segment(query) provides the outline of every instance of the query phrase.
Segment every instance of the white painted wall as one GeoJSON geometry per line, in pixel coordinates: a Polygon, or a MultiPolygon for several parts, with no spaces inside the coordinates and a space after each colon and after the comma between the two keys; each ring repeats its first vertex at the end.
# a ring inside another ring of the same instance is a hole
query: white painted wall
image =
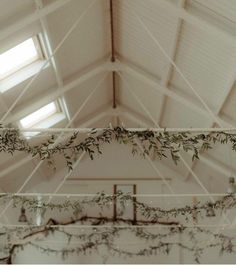
{"type": "MultiPolygon", "coordinates": [[[[137,184],[137,194],[161,194],[170,192],[158,175],[146,160],[137,156],[133,157],[128,146],[113,145],[103,145],[103,155],[96,157],[94,161],[84,158],[81,163],[72,174],[72,178],[97,178],[98,180],[89,181],[89,180],[67,182],[63,187],[60,192],[65,193],[96,193],[102,191],[110,194],[113,193],[113,184],[137,184]],[[122,178],[127,177],[131,180],[113,180],[110,178],[122,178]],[[146,181],[146,177],[155,178],[159,180],[146,181]],[[100,177],[108,179],[100,182],[100,177]],[[143,180],[136,180],[136,178],[143,178],[143,180]]],[[[23,250],[18,252],[14,259],[14,263],[108,263],[193,263],[193,256],[184,251],[174,247],[169,256],[162,254],[150,257],[138,257],[131,259],[127,259],[117,256],[113,257],[107,254],[106,248],[99,248],[98,253],[83,255],[73,255],[64,261],[60,255],[58,256],[53,254],[48,255],[39,251],[32,247],[28,246],[23,250]]],[[[171,179],[169,183],[174,192],[179,193],[203,193],[193,180],[185,181],[181,180],[181,176],[174,169],[175,166],[168,168],[160,161],[154,161],[157,168],[162,172],[163,176],[171,179]]],[[[63,170],[44,179],[44,182],[39,185],[34,185],[30,190],[45,192],[52,192],[67,172],[67,170],[63,170]]],[[[182,198],[178,200],[175,198],[140,198],[138,199],[148,203],[152,200],[152,205],[162,206],[168,208],[176,206],[179,207],[187,203],[192,204],[192,196],[188,198],[182,198]]],[[[233,263],[235,259],[234,255],[225,255],[222,257],[218,257],[218,250],[207,251],[201,261],[204,263],[233,263]]],[[[58,238],[58,234],[54,236],[46,239],[50,241],[44,241],[40,243],[44,246],[50,245],[52,247],[60,249],[76,245],[74,243],[67,244],[66,238],[60,237],[60,243],[55,243],[58,238]]],[[[138,242],[127,233],[118,240],[120,246],[126,249],[139,249],[140,245],[132,245],[141,242],[138,242]]],[[[71,214],[67,213],[50,212],[45,216],[45,220],[50,217],[60,220],[68,220],[71,214]]],[[[97,209],[87,209],[90,214],[97,214],[97,209]]],[[[220,218],[215,218],[208,221],[211,223],[217,223],[220,218]]],[[[29,213],[27,213],[34,222],[35,216],[29,213]]],[[[112,216],[112,209],[107,211],[108,216],[112,216]]],[[[230,230],[230,233],[236,234],[234,230],[230,230]]],[[[204,172],[202,172],[200,177],[204,177],[204,172]]],[[[142,246],[148,246],[145,241],[142,246]]],[[[19,213],[19,209],[17,209],[16,217],[19,213]]],[[[236,213],[231,213],[232,218],[236,213]]],[[[222,187],[222,192],[224,192],[224,187],[222,187]]],[[[219,185],[216,189],[220,190],[219,185]]],[[[77,245],[81,242],[75,242],[77,245]]]]}

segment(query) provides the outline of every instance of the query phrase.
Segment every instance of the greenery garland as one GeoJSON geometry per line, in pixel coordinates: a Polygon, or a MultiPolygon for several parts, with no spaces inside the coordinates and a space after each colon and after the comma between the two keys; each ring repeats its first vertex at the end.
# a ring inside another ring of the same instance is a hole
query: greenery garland
{"type": "MultiPolygon", "coordinates": [[[[43,226],[38,227],[34,225],[30,225],[25,228],[6,229],[0,233],[0,237],[8,237],[8,243],[12,235],[16,235],[22,240],[28,239],[27,243],[19,243],[6,245],[4,249],[4,253],[9,253],[0,260],[11,264],[13,255],[20,249],[24,249],[25,246],[31,245],[43,252],[62,255],[65,259],[70,253],[92,253],[98,250],[99,246],[104,245],[108,247],[109,252],[113,255],[119,255],[123,257],[148,256],[155,255],[159,252],[169,254],[173,247],[177,246],[188,251],[193,254],[194,260],[199,263],[202,254],[210,248],[220,248],[220,254],[229,253],[235,254],[236,242],[236,238],[224,235],[223,233],[215,234],[209,230],[198,227],[189,228],[174,221],[160,221],[161,217],[167,220],[171,217],[188,216],[192,218],[192,214],[200,213],[209,209],[209,203],[199,203],[193,207],[189,206],[178,208],[173,208],[169,210],[164,210],[158,207],[152,207],[136,200],[129,194],[124,194],[120,191],[115,195],[107,195],[103,192],[90,199],[86,198],[81,201],[67,201],[61,204],[50,203],[46,204],[41,204],[42,209],[60,210],[58,211],[80,209],[82,214],[84,205],[97,205],[102,209],[105,207],[110,207],[115,200],[119,200],[124,208],[127,202],[135,204],[137,212],[143,216],[146,220],[140,220],[102,217],[101,213],[99,217],[85,216],[78,218],[72,217],[69,222],[64,223],[51,219],[43,226]],[[44,247],[32,242],[32,237],[38,234],[43,234],[45,238],[56,232],[63,233],[67,238],[69,244],[73,238],[82,240],[84,242],[81,247],[69,248],[65,248],[61,250],[54,249],[50,247],[44,247]],[[127,230],[131,232],[139,239],[149,243],[149,247],[142,248],[138,251],[134,252],[115,247],[115,239],[120,237],[120,233],[127,230]],[[73,234],[60,227],[66,227],[68,225],[80,223],[81,225],[88,224],[94,226],[91,232],[73,234]],[[155,224],[162,225],[166,232],[164,233],[153,233],[142,227],[143,224],[150,225],[150,229],[155,224]],[[181,242],[172,242],[171,238],[179,233],[188,237],[190,244],[185,244],[181,242]],[[204,246],[197,238],[200,235],[205,235],[208,239],[210,235],[214,240],[214,244],[210,243],[204,246]],[[101,225],[111,225],[111,228],[100,228],[101,225]],[[125,223],[128,227],[122,227],[125,223]],[[136,227],[132,227],[135,223],[136,227]]],[[[38,209],[38,200],[7,194],[0,197],[5,202],[12,198],[15,206],[20,205],[30,210],[34,211],[38,209]]],[[[235,206],[236,200],[232,194],[210,204],[211,209],[218,210],[228,209],[235,206]]]]}
{"type": "MultiPolygon", "coordinates": [[[[109,254],[121,256],[125,258],[129,257],[130,258],[137,256],[147,256],[156,255],[160,252],[168,255],[175,245],[193,254],[194,260],[200,264],[201,255],[210,248],[220,249],[219,254],[221,255],[225,253],[236,254],[236,237],[227,236],[221,233],[217,234],[207,229],[196,227],[190,229],[187,227],[182,226],[174,227],[165,227],[164,229],[165,233],[153,233],[142,227],[116,227],[100,228],[99,225],[85,232],[77,233],[71,233],[65,230],[67,226],[78,222],[82,224],[86,221],[92,222],[90,217],[84,217],[82,223],[81,218],[76,220],[70,221],[66,223],[61,223],[55,220],[51,219],[48,221],[46,226],[36,227],[18,228],[17,231],[13,229],[5,229],[4,233],[8,240],[9,244],[1,251],[5,254],[0,260],[1,261],[7,263],[12,263],[12,258],[18,250],[23,250],[26,246],[30,245],[47,254],[58,254],[62,256],[62,258],[66,258],[71,254],[89,254],[96,253],[101,245],[106,246],[109,254]],[[36,243],[32,241],[33,236],[41,234],[44,239],[56,233],[61,233],[65,235],[69,244],[74,237],[79,246],[60,249],[56,249],[49,246],[44,247],[40,245],[40,238],[36,243]],[[145,245],[149,243],[149,247],[144,247],[137,251],[130,251],[119,246],[115,243],[115,239],[120,237],[123,232],[127,233],[127,231],[135,235],[139,240],[139,242],[145,245]],[[173,238],[180,234],[184,236],[188,239],[188,244],[181,242],[173,242],[173,238]],[[202,241],[197,239],[200,237],[201,239],[204,234],[208,240],[209,236],[214,238],[214,243],[207,242],[204,246],[202,241]],[[13,237],[16,243],[11,243],[9,236],[10,235],[14,234],[14,232],[18,232],[19,243],[14,236],[13,237]],[[60,225],[65,227],[65,229],[58,227],[54,227],[55,224],[60,225]]],[[[129,224],[128,220],[124,220],[121,222],[129,224]]],[[[115,221],[114,224],[120,224],[120,221],[115,221]]],[[[93,218],[96,222],[100,217],[93,218]]]]}
{"type": "Polygon", "coordinates": [[[75,199],[77,200],[66,199],[62,202],[58,203],[48,202],[42,202],[35,198],[30,198],[23,196],[8,194],[4,194],[0,196],[0,203],[5,204],[8,200],[13,200],[13,206],[15,207],[22,206],[26,209],[32,211],[36,211],[40,208],[44,213],[48,208],[51,212],[52,210],[63,211],[72,211],[76,214],[83,213],[87,206],[98,206],[101,210],[104,208],[111,208],[116,201],[120,204],[121,211],[124,210],[127,204],[131,204],[135,206],[137,213],[149,220],[156,222],[163,218],[167,220],[171,218],[176,218],[184,215],[186,221],[192,218],[193,215],[197,215],[204,218],[209,210],[214,212],[221,211],[234,208],[236,205],[236,197],[234,194],[230,194],[212,202],[211,201],[207,201],[203,203],[199,202],[193,206],[188,205],[181,207],[166,209],[159,207],[151,206],[136,199],[130,194],[125,194],[119,191],[114,195],[107,195],[103,192],[98,193],[92,198],[86,198],[81,200],[75,199]]]}
{"type": "MultiPolygon", "coordinates": [[[[129,131],[122,127],[117,127],[113,129],[108,128],[101,131],[94,129],[90,131],[89,136],[80,140],[81,136],[78,132],[73,133],[64,143],[54,144],[57,138],[54,134],[46,141],[38,145],[33,145],[20,135],[20,131],[16,129],[10,129],[0,126],[2,129],[0,133],[0,152],[8,153],[13,155],[16,152],[21,152],[43,160],[56,167],[54,159],[56,155],[63,157],[69,170],[73,170],[73,162],[76,157],[83,152],[87,153],[92,161],[95,155],[102,154],[101,147],[104,143],[110,143],[114,141],[123,144],[130,144],[132,155],[139,154],[144,157],[153,153],[159,159],[170,157],[176,165],[180,159],[180,151],[190,152],[193,160],[199,158],[199,151],[211,149],[216,144],[231,144],[232,150],[236,151],[236,134],[221,132],[204,133],[196,134],[198,133],[180,132],[176,133],[168,132],[155,132],[150,130],[140,131],[129,131]],[[139,149],[139,142],[141,146],[139,149]]],[[[159,251],[168,254],[174,244],[182,248],[192,252],[196,261],[200,262],[199,258],[203,252],[209,248],[220,247],[220,253],[235,253],[236,244],[232,242],[234,239],[221,234],[213,235],[218,241],[203,247],[198,245],[194,228],[188,233],[194,245],[189,247],[180,242],[174,243],[163,241],[165,235],[148,233],[140,228],[136,232],[137,237],[147,240],[158,240],[158,243],[154,245],[135,252],[119,249],[114,246],[113,239],[118,235],[118,230],[113,230],[117,233],[109,233],[110,237],[106,236],[92,243],[91,239],[96,231],[93,231],[89,238],[83,234],[85,242],[81,247],[64,249],[59,251],[51,248],[45,248],[31,242],[26,243],[39,248],[48,253],[61,253],[65,256],[70,253],[78,253],[95,250],[102,244],[106,245],[112,253],[130,257],[135,256],[154,255],[159,251]]],[[[209,202],[193,206],[187,206],[168,210],[164,210],[158,207],[151,207],[141,202],[135,201],[130,195],[126,195],[122,201],[122,196],[118,197],[124,205],[128,200],[135,204],[137,209],[143,216],[150,220],[158,223],[160,218],[169,218],[184,215],[188,221],[188,217],[194,213],[200,213],[209,209],[220,210],[231,208],[235,206],[236,201],[233,196],[227,196],[213,203],[209,202]]],[[[5,195],[1,198],[7,199],[12,198],[15,205],[20,203],[32,210],[40,208],[37,200],[18,196],[5,195]]],[[[52,204],[54,203],[43,204],[44,208],[63,210],[72,209],[78,211],[82,211],[81,204],[77,201],[74,202],[66,201],[65,204],[52,204]]],[[[25,247],[23,244],[14,244],[5,247],[1,250],[9,252],[7,256],[0,258],[0,261],[11,263],[12,257],[17,249],[25,247]]],[[[103,207],[106,202],[114,201],[114,197],[108,197],[103,194],[98,194],[98,196],[89,201],[83,201],[83,203],[96,204],[103,207]]],[[[179,230],[171,230],[166,236],[170,236],[176,233],[176,231],[183,233],[186,228],[178,227],[179,230]]],[[[105,222],[112,222],[106,218],[100,217],[99,221],[96,219],[98,225],[105,222]]],[[[133,224],[130,220],[113,220],[113,224],[122,222],[126,222],[130,225],[133,224]]],[[[30,237],[34,232],[31,226],[30,233],[24,237],[30,237]]],[[[211,234],[210,231],[202,229],[201,232],[205,234],[211,234]]],[[[9,231],[0,234],[2,236],[9,236],[9,231]]],[[[45,232],[51,225],[47,225],[41,232],[45,232]]],[[[90,217],[84,217],[84,223],[90,217]]],[[[57,231],[54,226],[51,231],[57,231]]],[[[74,237],[63,231],[68,234],[68,238],[74,237]]],[[[17,230],[15,232],[22,233],[17,230]]]]}
{"type": "Polygon", "coordinates": [[[9,153],[13,155],[16,152],[21,152],[29,154],[33,157],[37,157],[41,160],[47,159],[49,163],[55,167],[54,156],[59,155],[63,157],[69,170],[73,170],[73,162],[76,157],[83,152],[86,152],[93,161],[95,154],[102,154],[101,147],[104,144],[108,144],[114,141],[123,144],[130,144],[132,155],[139,154],[144,157],[153,153],[160,159],[170,157],[176,165],[180,159],[180,151],[190,152],[192,156],[192,160],[199,159],[199,151],[211,149],[216,144],[231,144],[232,150],[236,151],[236,134],[223,132],[200,133],[180,132],[157,132],[149,130],[139,131],[130,131],[122,127],[108,128],[102,131],[94,129],[91,130],[88,137],[86,137],[82,140],[80,140],[82,134],[78,132],[73,133],[64,143],[54,144],[57,138],[54,134],[46,141],[38,145],[31,145],[25,138],[21,136],[19,130],[6,128],[0,125],[1,130],[0,135],[0,152],[9,153]],[[142,148],[140,148],[138,144],[139,142],[142,148]]]}

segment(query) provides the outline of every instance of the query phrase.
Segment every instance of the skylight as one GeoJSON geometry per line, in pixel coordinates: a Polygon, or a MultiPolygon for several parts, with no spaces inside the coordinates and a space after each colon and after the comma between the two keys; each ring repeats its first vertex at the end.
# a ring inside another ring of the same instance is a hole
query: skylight
{"type": "Polygon", "coordinates": [[[39,59],[39,54],[35,44],[35,42],[33,38],[31,38],[27,40],[8,50],[0,55],[0,80],[5,78],[14,73],[20,69],[30,64],[38,59],[39,59]]]}
{"type": "Polygon", "coordinates": [[[34,112],[20,120],[20,125],[21,123],[22,128],[29,129],[27,128],[32,128],[36,125],[48,118],[54,114],[56,114],[58,111],[57,107],[55,102],[52,102],[48,104],[34,112]]]}

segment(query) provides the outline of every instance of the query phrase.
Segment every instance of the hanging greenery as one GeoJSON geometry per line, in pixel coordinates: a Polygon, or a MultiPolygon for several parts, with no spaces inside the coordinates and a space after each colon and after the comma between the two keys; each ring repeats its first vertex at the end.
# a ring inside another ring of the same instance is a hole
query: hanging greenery
{"type": "Polygon", "coordinates": [[[195,206],[187,205],[180,207],[175,207],[168,209],[160,208],[162,207],[151,206],[136,199],[134,201],[134,197],[132,195],[118,191],[116,195],[107,195],[103,192],[98,193],[98,194],[91,198],[79,199],[71,199],[65,198],[63,202],[58,203],[54,203],[49,200],[45,202],[41,201],[40,202],[35,198],[30,198],[25,196],[21,196],[12,194],[4,194],[0,196],[0,204],[5,204],[12,199],[14,207],[23,207],[31,211],[37,211],[39,208],[44,211],[48,210],[63,211],[72,211],[76,214],[82,213],[89,206],[98,206],[101,210],[104,208],[111,208],[116,201],[119,202],[120,207],[122,212],[124,210],[127,204],[133,204],[136,209],[137,213],[145,218],[154,222],[158,221],[162,219],[168,220],[172,218],[176,218],[181,216],[185,218],[185,221],[192,220],[192,216],[197,214],[200,217],[206,217],[206,213],[210,210],[215,212],[219,211],[219,215],[223,210],[235,208],[236,204],[236,197],[234,194],[230,194],[212,202],[210,201],[202,202],[198,202],[195,206]]]}
{"type": "MultiPolygon", "coordinates": [[[[1,238],[6,236],[8,244],[3,248],[1,262],[12,263],[12,258],[16,251],[26,246],[31,245],[46,253],[61,254],[64,258],[73,253],[91,253],[98,250],[101,245],[106,245],[110,254],[128,257],[156,255],[159,251],[168,255],[174,245],[193,253],[195,261],[200,262],[201,255],[210,248],[220,248],[220,253],[235,253],[235,238],[220,234],[215,235],[210,231],[198,228],[189,229],[176,222],[167,222],[170,218],[185,217],[187,222],[194,213],[203,216],[210,209],[223,211],[235,207],[236,199],[233,195],[226,196],[214,202],[199,203],[194,206],[187,206],[167,210],[159,207],[154,207],[133,199],[131,195],[118,193],[114,196],[107,196],[103,193],[100,193],[92,199],[76,200],[66,200],[62,203],[45,202],[40,205],[41,209],[60,210],[72,210],[78,213],[83,213],[84,205],[97,205],[101,208],[110,206],[117,199],[124,209],[126,203],[134,203],[137,213],[146,220],[125,220],[121,218],[114,219],[103,217],[93,217],[83,216],[79,220],[74,218],[68,223],[62,223],[52,220],[43,227],[29,227],[24,230],[17,228],[13,230],[5,230],[0,233],[1,238]],[[134,252],[121,248],[114,242],[120,235],[124,228],[115,227],[110,229],[109,233],[105,231],[99,232],[99,225],[106,224],[118,225],[122,223],[129,225],[128,230],[141,240],[154,242],[147,247],[134,252]],[[33,242],[31,237],[37,234],[42,234],[46,237],[51,233],[60,232],[67,236],[69,243],[73,237],[83,239],[83,244],[75,248],[68,248],[61,250],[54,249],[49,246],[45,247],[33,242]],[[58,225],[65,226],[79,222],[84,223],[89,221],[98,228],[88,233],[72,235],[64,230],[58,230],[58,225]],[[134,228],[133,224],[140,225],[144,223],[151,225],[156,224],[173,226],[165,233],[152,233],[140,227],[134,228]],[[180,242],[173,242],[171,237],[180,233],[190,238],[191,245],[180,242]],[[199,234],[210,235],[215,238],[214,243],[204,244],[197,238],[199,234]],[[18,235],[20,242],[12,243],[11,238],[12,234],[18,235]],[[165,222],[159,221],[163,218],[165,222]]],[[[102,154],[102,145],[114,142],[130,145],[132,155],[139,154],[144,157],[153,153],[158,159],[171,158],[176,165],[180,159],[180,151],[191,153],[193,159],[199,159],[199,151],[213,148],[215,144],[231,144],[232,150],[236,151],[236,134],[223,132],[201,133],[178,132],[178,133],[166,132],[155,132],[150,130],[140,131],[129,131],[122,127],[108,128],[102,131],[94,129],[89,132],[89,136],[80,138],[85,134],[74,133],[61,143],[56,143],[57,136],[53,135],[43,143],[34,145],[21,136],[19,130],[6,128],[2,127],[0,134],[0,151],[13,155],[17,152],[28,154],[41,160],[47,160],[51,165],[56,166],[54,160],[55,156],[62,156],[69,170],[73,170],[73,161],[83,152],[87,153],[92,161],[96,155],[102,154]]],[[[12,199],[15,206],[19,205],[33,211],[39,208],[39,203],[36,199],[6,194],[0,197],[3,203],[12,199]]]]}
{"type": "MultiPolygon", "coordinates": [[[[170,227],[167,222],[168,227],[162,226],[162,232],[150,232],[151,228],[137,227],[132,227],[129,220],[122,220],[122,224],[126,224],[128,227],[99,227],[102,223],[102,217],[85,217],[65,223],[50,219],[45,226],[20,228],[14,229],[5,228],[1,236],[7,236],[6,245],[2,252],[4,252],[0,261],[7,263],[12,263],[12,259],[17,252],[30,245],[36,248],[43,253],[60,255],[63,259],[67,258],[72,254],[84,255],[89,254],[98,253],[100,246],[107,246],[107,255],[118,255],[127,258],[131,258],[137,256],[144,256],[146,257],[160,253],[168,255],[174,247],[178,247],[192,253],[194,260],[199,263],[202,255],[212,248],[219,249],[219,255],[227,253],[236,255],[236,237],[227,236],[221,233],[216,234],[209,230],[197,227],[190,228],[182,226],[176,226],[170,227]],[[67,239],[68,246],[73,241],[78,246],[59,249],[53,248],[46,240],[56,233],[62,233],[67,239]],[[127,233],[133,234],[136,238],[135,242],[138,246],[136,251],[130,251],[122,242],[122,245],[116,242],[116,239],[127,233]],[[83,229],[79,232],[75,233],[68,232],[67,226],[77,224],[83,225],[87,221],[95,227],[83,229]],[[176,235],[181,234],[185,241],[176,241],[176,235]],[[206,241],[202,240],[205,235],[206,241]],[[211,244],[210,236],[213,239],[211,244]]],[[[121,225],[121,220],[113,221],[113,225],[121,225]]]]}
{"type": "Polygon", "coordinates": [[[67,140],[62,143],[54,144],[57,138],[54,134],[46,141],[38,145],[31,145],[25,138],[20,135],[20,131],[16,129],[12,129],[1,127],[2,129],[0,133],[0,152],[5,152],[13,155],[16,152],[23,152],[32,155],[32,157],[37,157],[41,160],[47,159],[49,163],[55,166],[54,157],[55,155],[59,155],[63,157],[69,170],[73,170],[73,162],[76,157],[83,152],[87,153],[93,161],[95,154],[102,154],[102,150],[101,146],[104,144],[108,144],[114,141],[123,144],[130,144],[132,155],[139,154],[144,157],[152,153],[156,155],[156,157],[160,159],[170,157],[176,165],[180,159],[180,152],[183,151],[191,153],[193,159],[199,159],[199,151],[211,149],[216,144],[231,144],[232,150],[236,151],[236,134],[224,132],[199,133],[181,132],[157,132],[149,130],[141,131],[130,131],[122,127],[108,128],[102,131],[100,130],[92,129],[88,137],[86,137],[82,140],[80,140],[82,134],[78,132],[73,133],[67,140]]]}
{"type": "MultiPolygon", "coordinates": [[[[215,210],[213,211],[228,209],[235,206],[235,197],[231,195],[222,198],[214,203],[199,203],[193,207],[189,206],[167,210],[162,209],[158,207],[152,207],[136,200],[130,195],[119,192],[115,195],[106,195],[103,191],[92,198],[88,198],[78,201],[67,200],[64,202],[56,204],[51,202],[45,203],[41,203],[40,208],[60,211],[79,210],[81,215],[83,212],[84,207],[97,205],[101,210],[107,207],[111,207],[114,202],[119,200],[121,207],[125,208],[127,202],[134,203],[137,212],[137,216],[143,216],[145,220],[135,219],[112,218],[105,217],[100,213],[98,217],[83,215],[79,217],[73,217],[67,222],[61,222],[51,219],[43,226],[29,225],[23,228],[21,227],[1,230],[0,237],[7,237],[6,245],[2,250],[4,254],[0,260],[11,264],[13,255],[18,251],[30,245],[43,252],[50,254],[60,254],[64,259],[71,254],[86,254],[98,251],[99,246],[103,245],[107,247],[110,254],[125,257],[146,256],[157,255],[159,252],[167,254],[176,246],[190,252],[193,256],[196,262],[200,263],[200,259],[203,253],[211,248],[220,249],[220,254],[229,253],[235,254],[236,238],[219,233],[215,234],[211,231],[200,227],[189,227],[182,225],[177,221],[168,221],[170,218],[184,216],[187,221],[192,220],[193,215],[200,214],[204,211],[203,217],[207,212],[209,208],[215,210]],[[69,244],[74,238],[84,242],[78,247],[58,249],[54,249],[50,246],[42,246],[35,241],[37,235],[43,235],[42,240],[57,232],[57,233],[63,233],[66,237],[69,244]],[[115,242],[116,239],[121,237],[121,233],[125,231],[129,232],[136,236],[141,247],[144,240],[149,246],[134,252],[119,247],[115,242]],[[66,230],[67,226],[76,224],[84,225],[88,225],[94,227],[89,231],[78,233],[71,233],[66,230]],[[180,241],[173,242],[172,237],[180,234],[187,238],[188,245],[180,241]],[[163,226],[164,232],[151,232],[153,225],[163,226]],[[202,239],[203,234],[207,239],[211,236],[214,240],[214,243],[203,244],[202,239]],[[16,243],[12,244],[11,237],[13,237],[16,243]],[[144,229],[142,225],[150,226],[144,229]],[[105,225],[106,228],[100,227],[105,225]]],[[[7,194],[1,196],[2,202],[6,203],[9,199],[13,199],[14,205],[20,205],[32,211],[39,209],[39,203],[37,199],[31,199],[24,197],[7,194]]]]}

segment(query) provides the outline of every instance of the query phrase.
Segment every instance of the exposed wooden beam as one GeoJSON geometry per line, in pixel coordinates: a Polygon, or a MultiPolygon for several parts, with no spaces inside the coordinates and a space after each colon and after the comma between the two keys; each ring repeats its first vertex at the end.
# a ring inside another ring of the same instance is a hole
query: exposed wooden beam
{"type": "Polygon", "coordinates": [[[8,37],[8,36],[12,35],[16,32],[29,25],[43,17],[44,17],[52,13],[58,9],[69,3],[72,0],[58,0],[50,4],[38,11],[36,11],[32,14],[29,15],[18,21],[13,24],[12,24],[0,31],[0,40],[1,40],[8,37]]]}
{"type": "MultiPolygon", "coordinates": [[[[114,63],[115,63],[116,60],[115,55],[115,46],[114,29],[114,16],[113,11],[114,7],[113,4],[113,0],[111,0],[109,1],[110,7],[110,23],[111,47],[111,62],[114,63]]],[[[115,109],[117,104],[116,103],[116,72],[114,71],[112,71],[112,84],[113,102],[113,108],[115,109]]]]}

